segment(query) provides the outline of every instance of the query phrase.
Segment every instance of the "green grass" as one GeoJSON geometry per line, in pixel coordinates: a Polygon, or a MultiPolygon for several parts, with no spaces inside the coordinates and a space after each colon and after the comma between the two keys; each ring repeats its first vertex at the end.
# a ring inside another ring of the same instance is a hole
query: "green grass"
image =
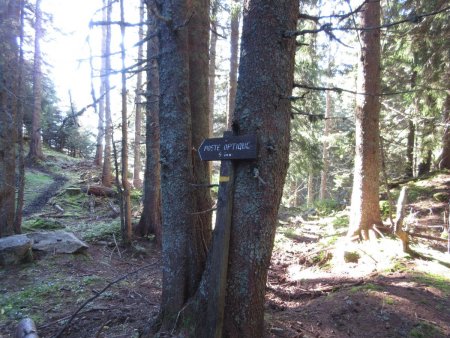
{"type": "Polygon", "coordinates": [[[367,283],[362,285],[352,287],[350,290],[351,293],[365,292],[382,291],[383,291],[383,288],[381,286],[371,283],[367,283]]]}
{"type": "Polygon", "coordinates": [[[117,241],[119,241],[121,237],[120,220],[114,220],[110,222],[103,222],[95,224],[87,224],[83,232],[83,240],[89,241],[102,240],[113,240],[113,233],[115,236],[117,241]]]}
{"type": "Polygon", "coordinates": [[[42,307],[47,301],[49,297],[62,297],[61,284],[57,282],[47,282],[45,283],[40,283],[21,290],[16,292],[9,292],[0,299],[0,320],[7,320],[5,319],[19,320],[25,317],[29,316],[35,321],[39,322],[42,316],[38,314],[42,312],[42,307]]]}
{"type": "Polygon", "coordinates": [[[419,338],[423,338],[434,337],[443,336],[443,332],[438,328],[430,323],[424,322],[419,322],[409,333],[408,337],[419,338]]]}
{"type": "Polygon", "coordinates": [[[48,175],[35,171],[26,171],[25,176],[25,195],[24,197],[26,206],[39,196],[42,191],[46,189],[49,185],[53,183],[53,179],[48,175]]]}
{"type": "Polygon", "coordinates": [[[31,219],[24,221],[22,225],[22,229],[26,232],[40,230],[52,230],[61,229],[65,228],[61,223],[53,219],[45,219],[37,218],[35,219],[31,219]]]}
{"type": "Polygon", "coordinates": [[[415,274],[413,277],[414,280],[420,283],[428,285],[437,288],[447,296],[450,296],[450,278],[445,277],[437,274],[422,273],[420,274],[415,274]]]}

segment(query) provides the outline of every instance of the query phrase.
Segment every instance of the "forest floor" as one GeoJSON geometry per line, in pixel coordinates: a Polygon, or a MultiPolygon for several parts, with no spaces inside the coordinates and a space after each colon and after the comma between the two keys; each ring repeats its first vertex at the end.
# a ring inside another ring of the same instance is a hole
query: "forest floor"
{"type": "MultiPolygon", "coordinates": [[[[266,337],[450,337],[450,260],[445,241],[437,239],[414,238],[413,254],[403,254],[400,241],[389,236],[367,243],[348,243],[343,240],[348,222],[348,209],[323,216],[302,216],[300,209],[284,209],[280,210],[280,220],[267,284],[266,305],[266,337]]],[[[24,231],[63,229],[73,232],[90,245],[86,253],[77,255],[35,254],[34,262],[0,269],[0,338],[12,337],[18,321],[24,317],[32,317],[37,324],[40,337],[53,337],[64,329],[60,337],[137,337],[145,325],[157,314],[161,291],[161,267],[160,252],[152,238],[135,240],[132,247],[127,249],[120,246],[120,222],[114,210],[119,207],[113,198],[98,197],[76,192],[78,188],[99,182],[99,171],[89,163],[52,153],[42,165],[27,169],[24,231]]],[[[448,224],[448,199],[450,192],[450,173],[437,173],[425,179],[408,183],[410,189],[407,221],[412,232],[437,238],[445,237],[444,224],[448,224]]],[[[138,222],[140,193],[133,192],[133,218],[138,222]]],[[[399,191],[392,191],[395,198],[399,191]]]]}

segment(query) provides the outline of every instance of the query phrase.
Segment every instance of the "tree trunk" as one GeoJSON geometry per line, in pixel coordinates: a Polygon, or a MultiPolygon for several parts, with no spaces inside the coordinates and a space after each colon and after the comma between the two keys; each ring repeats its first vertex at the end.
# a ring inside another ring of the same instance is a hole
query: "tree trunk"
{"type": "Polygon", "coordinates": [[[159,52],[158,45],[158,37],[150,37],[157,32],[157,18],[154,17],[154,10],[151,9],[152,4],[148,4],[147,14],[148,20],[147,65],[147,80],[146,103],[146,164],[144,178],[144,193],[143,210],[140,221],[137,228],[137,232],[143,236],[153,233],[159,246],[161,245],[161,200],[160,191],[161,187],[160,180],[160,161],[159,150],[160,146],[159,137],[159,78],[157,56],[159,52]]]}
{"type": "Polygon", "coordinates": [[[43,158],[41,134],[41,117],[42,87],[42,77],[41,62],[42,64],[41,56],[40,41],[42,37],[42,15],[40,5],[42,0],[36,0],[35,11],[35,39],[34,44],[35,48],[34,53],[33,82],[33,104],[32,125],[32,129],[30,141],[30,148],[28,157],[33,161],[35,161],[43,158]]]}
{"type": "MultiPolygon", "coordinates": [[[[105,84],[106,62],[106,35],[107,29],[106,25],[102,26],[101,55],[100,80],[100,96],[98,104],[98,114],[99,114],[97,131],[96,146],[96,152],[94,160],[94,164],[100,167],[103,163],[103,142],[105,135],[105,95],[105,84]]],[[[103,6],[102,15],[103,21],[107,21],[106,0],[103,0],[103,6]]]]}
{"type": "Polygon", "coordinates": [[[241,134],[257,133],[259,141],[259,155],[256,161],[237,161],[235,187],[228,271],[227,294],[224,325],[224,335],[228,337],[262,337],[264,330],[264,301],[267,272],[270,261],[276,227],[278,210],[288,166],[291,104],[286,98],[291,96],[293,83],[295,39],[283,37],[287,31],[295,30],[298,17],[298,2],[294,0],[273,1],[259,0],[250,0],[245,2],[241,48],[247,52],[240,59],[238,87],[234,120],[235,129],[241,134]]]}
{"type": "MultiPolygon", "coordinates": [[[[201,161],[197,151],[204,139],[209,137],[209,102],[208,97],[209,73],[209,45],[208,45],[210,22],[209,15],[209,0],[193,0],[192,2],[194,13],[190,19],[188,26],[189,34],[188,41],[189,47],[189,84],[190,106],[192,121],[193,170],[194,176],[194,184],[199,185],[209,185],[210,181],[210,176],[209,163],[205,161],[201,161]]],[[[202,269],[206,260],[206,252],[211,240],[212,222],[212,212],[202,212],[212,208],[212,201],[209,189],[201,188],[194,189],[197,209],[196,211],[200,213],[195,216],[195,230],[193,235],[198,237],[197,241],[203,244],[203,251],[198,252],[203,255],[200,262],[198,262],[202,269]]]]}
{"type": "MultiPolygon", "coordinates": [[[[350,219],[349,236],[358,235],[368,239],[370,229],[375,225],[381,224],[381,219],[379,207],[379,184],[380,162],[379,129],[379,123],[380,103],[379,99],[380,89],[380,29],[371,29],[361,32],[360,38],[362,46],[358,76],[358,92],[368,93],[357,97],[356,118],[356,129],[355,164],[350,219]]],[[[370,0],[363,5],[361,12],[361,27],[378,27],[380,23],[380,1],[370,0]]]]}
{"type": "Polygon", "coordinates": [[[415,133],[415,126],[413,121],[409,119],[408,124],[408,130],[407,145],[406,154],[407,158],[406,171],[405,170],[406,177],[411,177],[411,179],[414,175],[414,155],[415,133]]]}
{"type": "Polygon", "coordinates": [[[319,199],[322,200],[326,198],[327,188],[327,181],[329,166],[329,161],[328,140],[331,127],[331,119],[330,121],[331,113],[331,92],[327,90],[326,97],[326,105],[324,127],[324,137],[322,147],[323,145],[322,155],[323,167],[321,173],[321,177],[319,195],[319,199]]]}
{"type": "Polygon", "coordinates": [[[231,129],[234,111],[235,107],[237,87],[238,61],[239,39],[239,29],[241,13],[241,9],[240,0],[233,0],[231,7],[231,16],[230,49],[230,63],[229,80],[228,115],[228,129],[231,129]]]}
{"type": "Polygon", "coordinates": [[[17,49],[16,40],[18,36],[17,31],[19,24],[19,8],[18,1],[14,0],[9,0],[0,9],[0,238],[14,234],[15,203],[15,173],[16,161],[15,156],[17,128],[15,115],[16,111],[14,107],[17,93],[15,93],[17,77],[17,49]]]}
{"type": "MultiPolygon", "coordinates": [[[[104,81],[105,97],[105,137],[104,158],[102,172],[102,184],[107,187],[112,187],[112,182],[111,156],[112,152],[112,134],[113,130],[111,114],[110,89],[110,83],[109,78],[111,70],[111,62],[110,58],[111,50],[111,27],[107,24],[106,27],[105,54],[104,57],[105,61],[105,68],[102,77],[104,81]]],[[[104,9],[106,12],[107,22],[111,22],[112,0],[107,0],[104,9]]]]}
{"type": "Polygon", "coordinates": [[[17,180],[18,184],[17,191],[17,200],[14,227],[14,231],[17,235],[21,233],[21,229],[23,212],[25,188],[25,166],[24,151],[23,130],[24,110],[24,106],[23,102],[24,98],[24,83],[23,79],[24,73],[24,52],[23,48],[24,40],[24,0],[19,1],[20,10],[19,55],[18,63],[17,100],[17,116],[16,121],[18,149],[18,171],[17,180]]]}
{"type": "Polygon", "coordinates": [[[122,138],[121,161],[122,168],[121,172],[122,178],[122,197],[124,214],[122,215],[123,219],[122,238],[125,244],[130,245],[132,238],[131,211],[130,186],[128,179],[128,127],[127,104],[127,88],[126,77],[125,54],[125,27],[124,0],[120,0],[121,32],[121,53],[122,69],[121,74],[122,94],[121,92],[122,100],[122,117],[121,121],[122,127],[122,138]]]}
{"type": "Polygon", "coordinates": [[[162,248],[163,270],[161,315],[162,323],[162,330],[173,328],[177,316],[187,300],[193,295],[198,285],[203,267],[198,262],[202,260],[203,251],[202,244],[197,242],[194,229],[194,212],[197,211],[192,183],[194,181],[193,172],[191,112],[189,89],[189,44],[187,23],[193,10],[187,0],[175,0],[170,2],[162,2],[158,4],[158,11],[164,19],[159,19],[159,45],[160,54],[171,56],[159,58],[160,93],[160,152],[161,174],[162,212],[162,248]]]}
{"type": "Polygon", "coordinates": [[[211,4],[211,18],[212,16],[211,25],[210,41],[209,58],[209,95],[208,93],[209,101],[209,137],[213,137],[213,125],[215,93],[216,67],[216,57],[217,35],[218,21],[217,17],[219,2],[219,0],[213,0],[211,4]]]}
{"type": "MultiPolygon", "coordinates": [[[[135,188],[142,188],[142,180],[140,179],[141,165],[141,143],[142,121],[142,102],[141,98],[142,92],[142,73],[140,70],[137,75],[136,92],[136,97],[135,101],[136,105],[135,118],[135,127],[134,150],[134,165],[133,184],[135,188]]],[[[140,65],[144,58],[143,51],[143,44],[141,43],[138,48],[138,62],[140,65]]],[[[140,22],[143,23],[144,21],[144,0],[142,0],[140,4],[140,22]]],[[[139,25],[139,42],[143,42],[144,38],[144,34],[143,25],[139,25]]]]}
{"type": "MultiPolygon", "coordinates": [[[[447,90],[443,108],[443,114],[445,127],[442,142],[442,158],[439,164],[439,169],[450,169],[450,90],[447,90]]],[[[446,77],[450,80],[450,75],[446,77]]]]}
{"type": "Polygon", "coordinates": [[[307,207],[312,207],[314,203],[314,176],[312,172],[311,171],[308,175],[307,190],[307,207]]]}

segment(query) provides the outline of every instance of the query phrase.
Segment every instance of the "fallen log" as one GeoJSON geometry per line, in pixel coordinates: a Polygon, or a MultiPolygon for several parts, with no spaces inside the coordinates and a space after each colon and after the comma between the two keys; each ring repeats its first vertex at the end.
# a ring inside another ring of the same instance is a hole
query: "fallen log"
{"type": "Polygon", "coordinates": [[[93,195],[103,197],[115,197],[117,194],[116,190],[111,188],[99,185],[88,185],[90,186],[83,187],[82,186],[81,191],[90,195],[93,195]]]}

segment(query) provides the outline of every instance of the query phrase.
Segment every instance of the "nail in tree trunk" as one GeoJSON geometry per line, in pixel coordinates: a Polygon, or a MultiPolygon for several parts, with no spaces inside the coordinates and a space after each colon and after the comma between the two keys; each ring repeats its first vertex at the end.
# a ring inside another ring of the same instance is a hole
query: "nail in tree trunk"
{"type": "MultiPolygon", "coordinates": [[[[142,188],[142,180],[140,179],[141,165],[141,143],[142,121],[142,101],[141,97],[142,93],[142,73],[140,70],[137,75],[136,90],[136,97],[135,101],[136,105],[135,116],[135,122],[134,165],[133,184],[135,188],[142,188]]],[[[144,58],[143,51],[143,44],[141,43],[138,48],[138,64],[140,65],[144,58]]],[[[143,23],[144,21],[144,1],[141,1],[140,8],[140,22],[143,23]]],[[[143,25],[139,25],[139,41],[142,42],[144,38],[144,32],[143,25]]]]}
{"type": "Polygon", "coordinates": [[[237,86],[238,64],[239,38],[239,29],[241,13],[241,7],[240,0],[233,0],[231,7],[231,14],[230,12],[231,20],[230,45],[230,63],[229,80],[228,123],[228,129],[232,129],[231,128],[235,107],[237,86]]]}
{"type": "MultiPolygon", "coordinates": [[[[103,56],[105,60],[105,68],[101,78],[104,80],[105,98],[105,138],[104,157],[102,173],[102,184],[107,187],[112,187],[112,170],[111,166],[112,144],[112,122],[111,113],[110,90],[110,84],[109,77],[111,70],[111,62],[110,58],[111,50],[111,29],[110,25],[106,25],[105,55],[103,56]]],[[[111,22],[112,0],[106,0],[104,8],[106,12],[107,22],[111,22]]]]}
{"type": "Polygon", "coordinates": [[[40,43],[42,36],[42,15],[40,5],[42,0],[36,0],[35,11],[35,35],[34,48],[35,46],[34,55],[33,78],[33,103],[32,126],[30,141],[30,148],[28,157],[33,161],[35,161],[43,158],[41,134],[42,96],[42,87],[41,52],[40,43]]]}
{"type": "Polygon", "coordinates": [[[121,32],[121,45],[120,43],[122,68],[121,74],[122,94],[121,92],[122,100],[122,117],[121,121],[122,129],[122,138],[121,161],[122,169],[121,167],[122,183],[122,197],[124,214],[123,215],[123,219],[122,238],[127,245],[131,244],[132,235],[131,212],[130,185],[128,179],[128,127],[127,104],[127,85],[126,78],[125,55],[125,23],[124,0],[120,0],[121,32]]]}
{"type": "Polygon", "coordinates": [[[153,35],[157,32],[157,19],[154,15],[155,9],[150,2],[147,6],[147,15],[148,27],[147,32],[148,36],[147,45],[147,79],[146,102],[146,163],[144,177],[144,190],[143,211],[137,229],[137,233],[142,236],[154,234],[157,243],[161,246],[161,198],[160,191],[161,187],[160,180],[160,162],[159,149],[160,145],[159,138],[159,78],[157,57],[158,53],[158,37],[153,35]]]}
{"type": "MultiPolygon", "coordinates": [[[[356,120],[356,130],[355,135],[356,139],[355,154],[354,176],[351,206],[349,236],[359,235],[365,239],[369,239],[369,232],[374,226],[382,224],[379,207],[379,184],[380,162],[379,124],[380,102],[379,96],[380,92],[380,29],[371,29],[361,32],[360,38],[362,46],[358,71],[358,86],[357,91],[368,95],[357,95],[356,120]]],[[[370,0],[363,5],[361,12],[361,27],[378,27],[380,23],[380,1],[370,0]]]]}

